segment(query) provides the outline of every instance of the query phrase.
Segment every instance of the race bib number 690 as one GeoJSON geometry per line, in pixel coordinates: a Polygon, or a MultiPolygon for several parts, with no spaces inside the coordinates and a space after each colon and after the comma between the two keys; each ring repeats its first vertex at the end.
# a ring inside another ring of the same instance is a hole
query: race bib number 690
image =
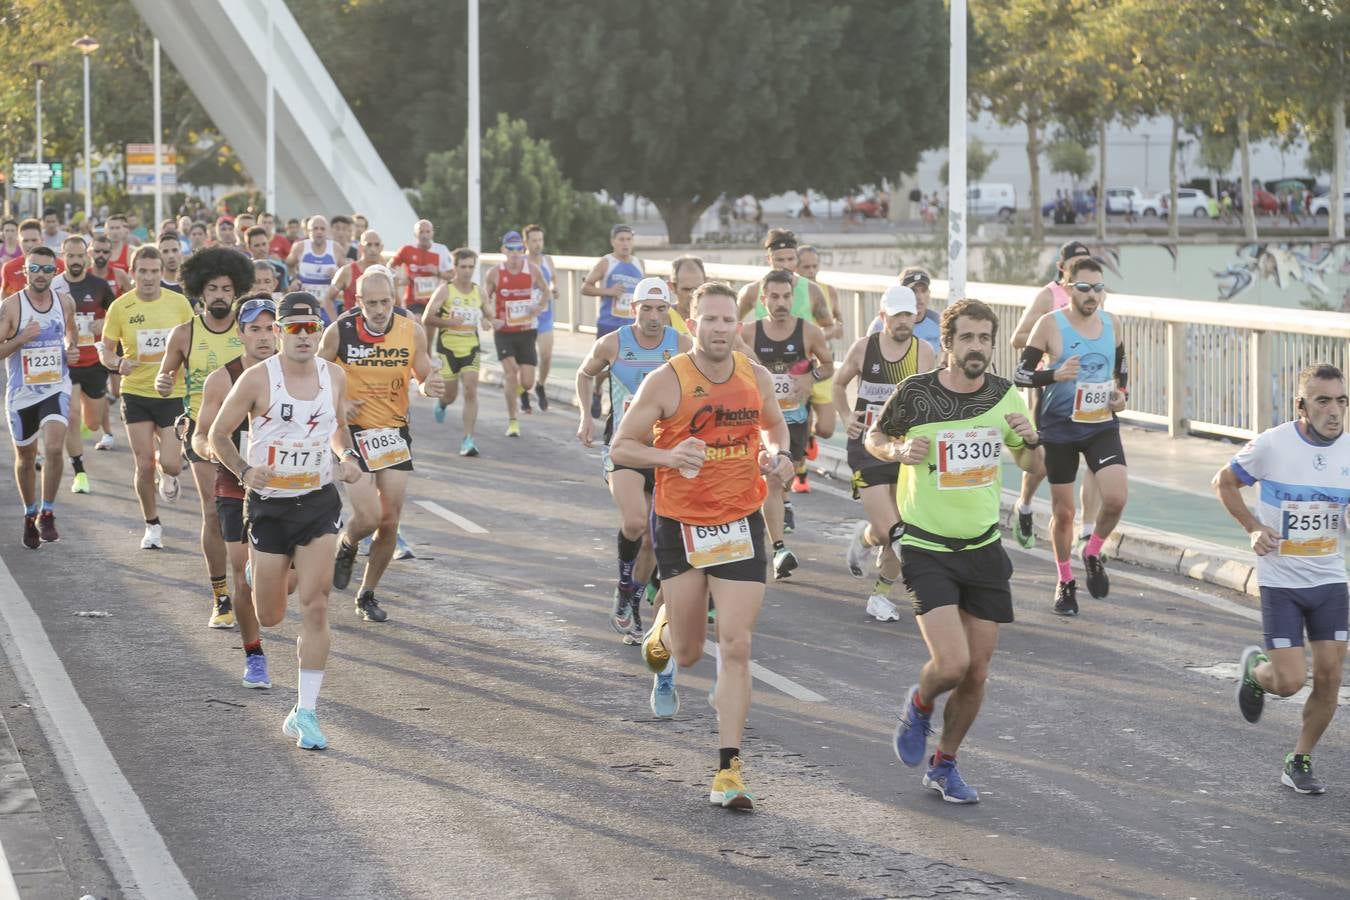
{"type": "Polygon", "coordinates": [[[696,568],[704,568],[753,558],[756,553],[748,519],[744,517],[729,523],[717,525],[695,525],[684,523],[681,527],[686,556],[690,564],[696,568]]]}

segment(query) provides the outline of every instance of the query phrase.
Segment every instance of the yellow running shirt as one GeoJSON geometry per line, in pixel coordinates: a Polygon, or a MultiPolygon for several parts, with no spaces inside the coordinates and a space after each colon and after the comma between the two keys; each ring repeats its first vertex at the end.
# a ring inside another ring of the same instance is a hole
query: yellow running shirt
{"type": "MultiPolygon", "coordinates": [[[[137,365],[133,372],[122,379],[122,392],[136,396],[155,398],[161,397],[155,388],[155,380],[167,347],[168,337],[173,328],[193,318],[194,314],[191,304],[182,294],[162,289],[158,299],[151,301],[141,300],[134,290],[118,297],[108,309],[105,319],[103,337],[121,342],[123,356],[137,365]]],[[[185,397],[185,381],[181,368],[169,397],[180,398],[185,397]]]]}

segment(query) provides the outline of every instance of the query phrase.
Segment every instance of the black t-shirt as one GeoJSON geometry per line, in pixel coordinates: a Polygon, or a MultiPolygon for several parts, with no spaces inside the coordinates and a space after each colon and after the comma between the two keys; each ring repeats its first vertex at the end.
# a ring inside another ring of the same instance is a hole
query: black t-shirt
{"type": "MultiPolygon", "coordinates": [[[[61,282],[64,286],[64,290],[70,294],[75,303],[77,312],[94,312],[98,310],[107,311],[117,295],[105,280],[87,272],[85,276],[79,281],[69,281],[65,275],[61,276],[61,282]]],[[[62,286],[57,284],[58,289],[62,286]]]]}

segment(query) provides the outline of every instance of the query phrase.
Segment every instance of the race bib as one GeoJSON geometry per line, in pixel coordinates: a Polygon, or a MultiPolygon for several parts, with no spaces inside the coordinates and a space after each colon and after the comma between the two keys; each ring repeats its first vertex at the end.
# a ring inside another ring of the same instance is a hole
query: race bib
{"type": "Polygon", "coordinates": [[[166,351],[168,339],[172,329],[142,329],[137,332],[137,361],[141,363],[152,363],[159,362],[163,357],[166,351]]]}
{"type": "Polygon", "coordinates": [[[1345,512],[1341,504],[1327,501],[1282,501],[1280,509],[1281,514],[1279,554],[1283,556],[1316,557],[1333,556],[1339,551],[1345,512]]]}
{"type": "Polygon", "coordinates": [[[317,490],[321,485],[321,473],[326,454],[331,452],[327,439],[313,439],[294,441],[274,441],[267,445],[267,465],[275,472],[265,485],[271,489],[302,491],[317,490]]]}
{"type": "Polygon", "coordinates": [[[895,389],[895,384],[859,381],[858,388],[858,398],[870,404],[883,404],[889,400],[895,389]]]}
{"type": "Polygon", "coordinates": [[[748,519],[744,517],[730,523],[718,525],[700,525],[682,524],[683,541],[687,560],[694,568],[704,568],[754,558],[755,550],[748,519]]]}
{"type": "Polygon", "coordinates": [[[91,313],[82,313],[76,312],[75,318],[79,346],[91,346],[95,344],[95,338],[93,330],[95,319],[95,314],[91,313]]]}
{"type": "Polygon", "coordinates": [[[612,315],[616,317],[633,318],[632,305],[633,296],[631,292],[627,292],[614,299],[612,306],[612,315]]]}
{"type": "Polygon", "coordinates": [[[378,471],[411,460],[410,449],[406,440],[398,429],[388,428],[362,430],[356,434],[357,449],[370,471],[378,471]]]}
{"type": "Polygon", "coordinates": [[[994,426],[957,431],[941,431],[935,436],[937,447],[938,489],[945,490],[981,488],[995,483],[998,479],[1003,444],[1001,431],[994,426]]]}
{"type": "Polygon", "coordinates": [[[884,404],[868,404],[865,409],[865,414],[863,420],[864,431],[870,430],[877,419],[879,419],[884,409],[884,404]]]}
{"type": "Polygon", "coordinates": [[[772,373],[774,394],[781,409],[788,410],[794,410],[800,406],[800,400],[788,399],[792,394],[795,388],[795,377],[789,373],[772,373]]]}
{"type": "Polygon", "coordinates": [[[427,299],[433,294],[437,287],[439,282],[439,278],[435,276],[416,276],[413,281],[415,296],[420,299],[427,299]]]}
{"type": "Polygon", "coordinates": [[[22,361],[23,383],[27,385],[46,385],[60,383],[63,377],[62,370],[62,362],[65,350],[59,346],[54,347],[22,348],[22,361]]]}
{"type": "Polygon", "coordinates": [[[476,328],[479,324],[481,320],[481,310],[479,307],[463,306],[457,306],[452,308],[451,315],[458,315],[460,319],[459,325],[454,327],[467,327],[476,328]]]}
{"type": "Polygon", "coordinates": [[[534,302],[527,300],[506,301],[507,321],[507,326],[529,326],[533,320],[532,306],[534,302]]]}
{"type": "Polygon", "coordinates": [[[1071,420],[1080,423],[1095,423],[1108,422],[1113,418],[1109,405],[1114,386],[1114,381],[1091,383],[1077,383],[1071,420]]]}

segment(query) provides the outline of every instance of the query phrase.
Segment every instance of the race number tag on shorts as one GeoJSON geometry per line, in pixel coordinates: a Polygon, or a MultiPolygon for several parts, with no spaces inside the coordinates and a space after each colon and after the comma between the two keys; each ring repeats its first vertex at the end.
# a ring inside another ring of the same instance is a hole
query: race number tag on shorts
{"type": "Polygon", "coordinates": [[[22,361],[23,383],[27,385],[44,385],[62,382],[62,360],[64,356],[64,350],[61,346],[52,347],[22,348],[22,361]]]}
{"type": "Polygon", "coordinates": [[[686,557],[691,565],[698,569],[754,558],[755,550],[748,519],[744,517],[730,523],[718,525],[701,525],[681,524],[686,557]]]}
{"type": "Polygon", "coordinates": [[[357,447],[369,470],[373,472],[409,461],[411,457],[407,442],[398,429],[387,428],[383,429],[367,429],[356,433],[357,447]]]}
{"type": "Polygon", "coordinates": [[[165,354],[171,329],[142,329],[137,332],[137,361],[141,363],[150,363],[159,362],[165,354]]]}
{"type": "Polygon", "coordinates": [[[439,282],[439,278],[435,276],[418,276],[413,279],[415,296],[421,299],[429,298],[433,294],[437,287],[439,282]]]}
{"type": "Polygon", "coordinates": [[[773,373],[772,377],[774,394],[781,409],[788,410],[793,410],[800,406],[800,401],[793,399],[789,399],[795,390],[795,377],[789,373],[773,373]]]}
{"type": "Polygon", "coordinates": [[[1109,405],[1115,382],[1077,383],[1071,420],[1080,423],[1095,423],[1108,422],[1113,418],[1109,405]]]}
{"type": "Polygon", "coordinates": [[[1338,552],[1344,519],[1344,509],[1341,504],[1327,501],[1282,501],[1280,508],[1281,513],[1279,554],[1283,556],[1317,557],[1334,555],[1338,552]]]}
{"type": "Polygon", "coordinates": [[[91,346],[95,344],[95,338],[93,330],[95,319],[95,314],[91,313],[82,313],[76,312],[75,317],[79,346],[91,346]]]}
{"type": "Polygon", "coordinates": [[[981,488],[995,483],[999,476],[1002,447],[1002,433],[996,426],[964,430],[942,431],[935,436],[937,446],[938,488],[944,490],[981,488]]]}
{"type": "Polygon", "coordinates": [[[506,301],[507,321],[508,326],[526,326],[532,323],[533,317],[532,310],[533,302],[528,300],[506,301]]]}
{"type": "Polygon", "coordinates": [[[326,454],[331,452],[327,438],[295,441],[274,441],[267,444],[267,464],[275,473],[267,482],[267,487],[282,490],[311,491],[321,487],[321,472],[326,454]]]}

